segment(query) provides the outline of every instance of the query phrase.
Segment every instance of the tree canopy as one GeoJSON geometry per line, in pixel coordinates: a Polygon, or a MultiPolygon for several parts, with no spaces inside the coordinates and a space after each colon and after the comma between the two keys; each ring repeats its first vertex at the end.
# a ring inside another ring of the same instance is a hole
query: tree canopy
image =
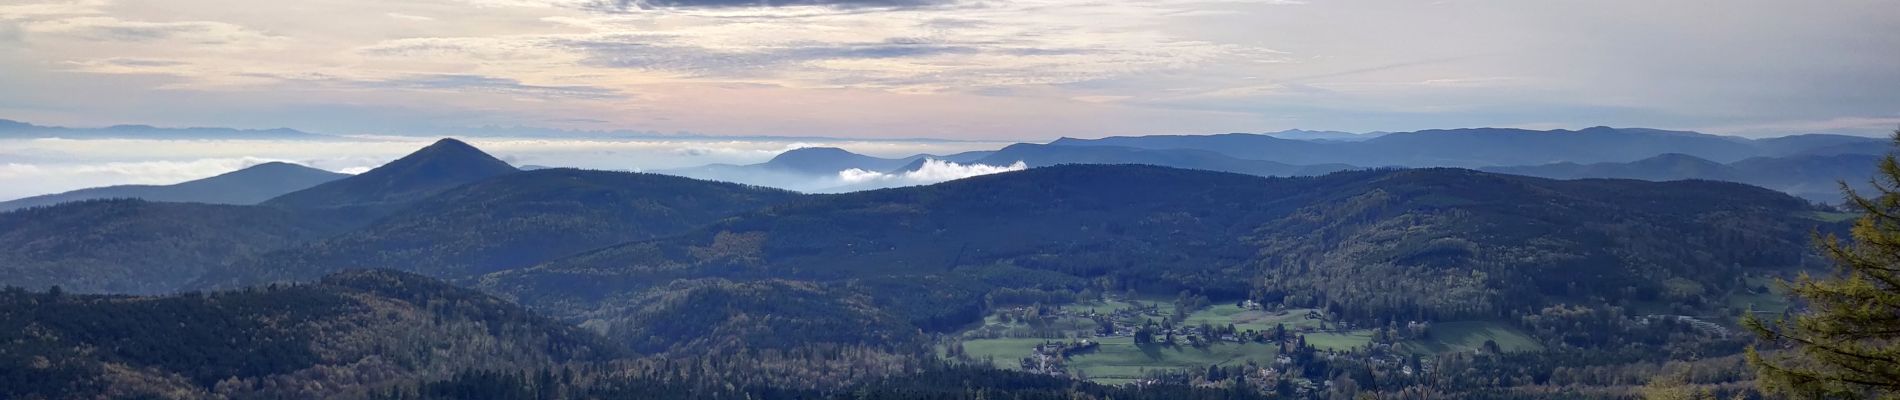
{"type": "MultiPolygon", "coordinates": [[[[1821,249],[1835,261],[1836,267],[1831,276],[1817,277],[1804,274],[1786,286],[1793,297],[1807,304],[1806,311],[1771,322],[1750,316],[1746,324],[1773,345],[1786,350],[1750,349],[1749,360],[1759,370],[1764,389],[1802,397],[1831,398],[1900,398],[1900,161],[1890,154],[1881,161],[1871,192],[1864,195],[1843,185],[1848,200],[1861,214],[1847,241],[1831,235],[1820,240],[1821,249]]],[[[1900,145],[1900,130],[1895,131],[1896,145],[1900,145]]]]}

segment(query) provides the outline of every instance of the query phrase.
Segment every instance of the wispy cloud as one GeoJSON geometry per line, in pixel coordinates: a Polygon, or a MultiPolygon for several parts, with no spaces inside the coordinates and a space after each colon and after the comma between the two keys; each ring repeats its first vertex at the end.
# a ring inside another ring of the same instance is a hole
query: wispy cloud
{"type": "Polygon", "coordinates": [[[147,21],[125,20],[119,18],[87,16],[27,22],[22,29],[35,34],[68,35],[94,41],[149,42],[171,40],[187,44],[251,48],[281,45],[285,38],[265,33],[234,24],[212,21],[153,22],[147,21]]]}
{"type": "Polygon", "coordinates": [[[511,79],[472,75],[439,74],[404,77],[378,81],[353,81],[348,84],[370,88],[393,88],[423,90],[438,90],[454,92],[481,92],[542,97],[564,97],[594,99],[605,99],[618,98],[619,94],[611,89],[587,86],[571,85],[530,85],[511,79]]]}
{"type": "Polygon", "coordinates": [[[0,4],[0,20],[16,20],[37,18],[99,14],[104,6],[109,3],[105,0],[75,0],[73,1],[55,1],[9,4],[0,4]]]}
{"type": "Polygon", "coordinates": [[[435,18],[424,16],[415,15],[391,12],[384,14],[391,18],[409,21],[435,21],[435,18]]]}
{"type": "Polygon", "coordinates": [[[1262,131],[1283,129],[1400,130],[1453,126],[1544,124],[1646,126],[1685,128],[1887,117],[1900,103],[1886,88],[1900,84],[1900,67],[1887,49],[1900,48],[1900,9],[1876,2],[1731,1],[1712,14],[1706,2],[1460,0],[1319,2],[1264,0],[458,0],[303,2],[290,14],[278,3],[178,0],[156,7],[136,2],[26,0],[0,5],[1,112],[71,123],[103,118],[217,126],[233,115],[275,115],[285,119],[337,109],[402,110],[411,116],[326,114],[320,119],[365,130],[460,123],[470,117],[513,124],[574,120],[585,128],[715,132],[1038,138],[1168,132],[1262,131]]]}

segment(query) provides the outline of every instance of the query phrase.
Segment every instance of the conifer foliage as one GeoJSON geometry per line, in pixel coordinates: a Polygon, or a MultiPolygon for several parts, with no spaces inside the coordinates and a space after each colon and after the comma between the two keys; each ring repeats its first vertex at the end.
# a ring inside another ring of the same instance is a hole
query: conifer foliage
{"type": "MultiPolygon", "coordinates": [[[[1851,232],[1851,241],[1832,236],[1821,239],[1822,251],[1836,261],[1836,270],[1832,276],[1815,277],[1804,274],[1786,286],[1792,296],[1807,304],[1804,312],[1772,322],[1750,317],[1745,324],[1773,345],[1786,346],[1786,352],[1751,348],[1748,359],[1760,372],[1763,388],[1805,398],[1900,398],[1900,161],[1890,154],[1881,161],[1872,192],[1865,194],[1844,188],[1849,202],[1862,214],[1851,232]]],[[[1895,131],[1895,142],[1900,146],[1900,130],[1895,131]]]]}

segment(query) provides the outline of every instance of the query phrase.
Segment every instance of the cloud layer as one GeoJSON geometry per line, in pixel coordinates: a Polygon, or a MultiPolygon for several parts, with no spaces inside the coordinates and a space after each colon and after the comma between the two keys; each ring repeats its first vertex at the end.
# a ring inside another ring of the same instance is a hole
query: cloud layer
{"type": "MultiPolygon", "coordinates": [[[[0,200],[92,187],[123,184],[169,184],[212,176],[269,161],[291,162],[339,172],[360,173],[430,144],[432,138],[402,137],[375,137],[330,141],[186,140],[76,140],[64,139],[0,140],[0,200]]],[[[466,138],[468,142],[515,165],[641,171],[719,163],[746,164],[762,162],[789,149],[817,146],[840,147],[864,154],[896,157],[925,153],[944,154],[997,147],[997,143],[971,142],[820,141],[706,139],[698,138],[662,139],[558,139],[466,138]]],[[[834,182],[823,187],[840,185],[834,182]]]]}
{"type": "Polygon", "coordinates": [[[1788,128],[1875,134],[1900,115],[1900,100],[1886,88],[1900,86],[1900,6],[1866,1],[1693,0],[1668,2],[1467,0],[1419,1],[1163,0],[1108,2],[1084,0],[334,0],[285,4],[204,0],[25,0],[0,10],[0,117],[69,125],[136,123],[300,128],[335,133],[390,133],[489,125],[745,134],[1032,139],[1150,133],[1265,131],[1295,128],[1365,131],[1477,126],[1557,127],[1644,126],[1755,135],[1786,134],[1788,128]]]}

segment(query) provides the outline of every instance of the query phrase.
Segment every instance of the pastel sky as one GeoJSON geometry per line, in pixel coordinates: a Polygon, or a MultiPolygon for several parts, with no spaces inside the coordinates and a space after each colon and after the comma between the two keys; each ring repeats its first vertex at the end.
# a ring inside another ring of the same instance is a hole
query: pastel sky
{"type": "Polygon", "coordinates": [[[293,1],[175,0],[0,0],[0,118],[74,127],[134,123],[174,126],[288,127],[337,134],[439,133],[465,127],[504,126],[685,132],[715,135],[800,135],[1024,140],[1125,134],[1255,132],[1294,128],[1363,131],[1485,126],[1528,127],[1641,126],[1754,136],[1808,132],[1879,133],[1900,125],[1900,1],[1554,0],[1333,1],[1329,0],[329,0],[293,1]]]}

